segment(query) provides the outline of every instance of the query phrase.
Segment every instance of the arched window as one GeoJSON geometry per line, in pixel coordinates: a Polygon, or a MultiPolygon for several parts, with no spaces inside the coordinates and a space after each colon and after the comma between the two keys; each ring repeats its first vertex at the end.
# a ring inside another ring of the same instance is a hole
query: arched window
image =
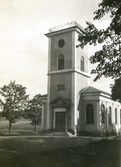
{"type": "Polygon", "coordinates": [[[117,124],[117,108],[115,108],[115,124],[117,124]]]}
{"type": "Polygon", "coordinates": [[[94,124],[94,108],[92,104],[88,104],[86,107],[86,123],[89,124],[94,124]]]}
{"type": "Polygon", "coordinates": [[[59,55],[58,60],[58,70],[60,70],[64,69],[64,57],[61,53],[61,55],[59,55]]]}
{"type": "Polygon", "coordinates": [[[105,123],[105,107],[102,103],[101,108],[101,123],[105,123]]]}
{"type": "Polygon", "coordinates": [[[81,71],[84,71],[84,58],[85,57],[81,56],[81,60],[80,64],[81,68],[80,66],[81,71]]]}
{"type": "Polygon", "coordinates": [[[112,117],[111,119],[112,116],[112,112],[111,114],[112,111],[110,110],[112,110],[110,106],[109,107],[109,124],[113,123],[112,122],[112,117]]]}
{"type": "Polygon", "coordinates": [[[121,123],[121,108],[120,110],[120,125],[121,123]]]}

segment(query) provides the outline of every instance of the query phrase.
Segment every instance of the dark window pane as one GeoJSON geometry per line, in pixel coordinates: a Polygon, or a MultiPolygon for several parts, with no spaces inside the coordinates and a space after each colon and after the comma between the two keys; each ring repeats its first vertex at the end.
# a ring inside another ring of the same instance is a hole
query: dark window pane
{"type": "Polygon", "coordinates": [[[85,57],[81,56],[81,71],[84,71],[84,58],[85,57]]]}
{"type": "Polygon", "coordinates": [[[60,39],[58,43],[58,45],[61,49],[65,44],[65,41],[62,39],[60,39]]]}
{"type": "Polygon", "coordinates": [[[58,70],[60,70],[64,69],[64,56],[63,55],[59,55],[58,60],[58,70]]]}
{"type": "Polygon", "coordinates": [[[89,124],[94,124],[94,108],[92,104],[88,104],[86,108],[86,123],[89,124]]]}
{"type": "Polygon", "coordinates": [[[111,115],[111,107],[109,107],[109,124],[113,123],[112,122],[111,115]]]}
{"type": "Polygon", "coordinates": [[[101,105],[101,123],[105,123],[105,106],[103,105],[101,105]]]}

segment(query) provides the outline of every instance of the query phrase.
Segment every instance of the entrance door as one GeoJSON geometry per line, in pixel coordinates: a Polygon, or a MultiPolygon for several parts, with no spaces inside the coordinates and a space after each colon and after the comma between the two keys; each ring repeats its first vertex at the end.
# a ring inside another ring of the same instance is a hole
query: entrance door
{"type": "Polygon", "coordinates": [[[65,112],[56,112],[55,115],[55,130],[58,131],[65,131],[66,124],[65,117],[65,112]]]}

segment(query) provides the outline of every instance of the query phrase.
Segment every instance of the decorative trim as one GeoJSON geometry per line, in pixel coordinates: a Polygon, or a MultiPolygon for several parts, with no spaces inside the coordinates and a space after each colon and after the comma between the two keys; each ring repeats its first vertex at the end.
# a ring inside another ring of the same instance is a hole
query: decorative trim
{"type": "Polygon", "coordinates": [[[48,33],[45,34],[45,36],[50,37],[53,35],[54,35],[68,31],[73,31],[74,30],[78,32],[80,34],[85,34],[85,33],[84,29],[76,22],[74,21],[69,23],[68,23],[54,27],[50,28],[48,33]]]}
{"type": "Polygon", "coordinates": [[[49,29],[49,32],[53,32],[58,31],[69,28],[77,26],[75,27],[77,27],[81,30],[84,31],[84,29],[75,21],[67,23],[66,23],[62,25],[56,26],[49,29]]]}
{"type": "Polygon", "coordinates": [[[81,71],[77,69],[65,69],[63,70],[59,70],[53,71],[49,71],[47,75],[57,74],[61,73],[74,72],[81,74],[89,78],[90,78],[90,75],[88,73],[81,71]]]}

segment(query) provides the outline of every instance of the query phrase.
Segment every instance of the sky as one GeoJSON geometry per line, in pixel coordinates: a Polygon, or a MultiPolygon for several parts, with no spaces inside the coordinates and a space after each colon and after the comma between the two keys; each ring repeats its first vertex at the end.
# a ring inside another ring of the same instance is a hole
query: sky
{"type": "MultiPolygon", "coordinates": [[[[0,0],[0,88],[4,85],[8,85],[10,82],[15,80],[17,84],[21,84],[27,88],[27,94],[30,94],[30,98],[37,94],[47,94],[47,76],[48,54],[48,39],[44,34],[48,33],[49,28],[53,27],[70,22],[75,21],[79,23],[82,27],[86,27],[85,21],[94,22],[98,28],[102,28],[106,27],[109,23],[108,17],[98,21],[93,20],[94,15],[94,11],[98,9],[98,4],[102,1],[100,0],[54,0],[4,0],[0,0]]],[[[103,78],[95,83],[93,81],[94,76],[92,74],[90,82],[91,85],[106,91],[110,91],[109,84],[112,83],[112,80],[103,78]]],[[[89,47],[88,53],[90,57],[100,46],[96,47],[89,47]]],[[[92,69],[93,65],[90,65],[90,69],[92,69]]]]}

